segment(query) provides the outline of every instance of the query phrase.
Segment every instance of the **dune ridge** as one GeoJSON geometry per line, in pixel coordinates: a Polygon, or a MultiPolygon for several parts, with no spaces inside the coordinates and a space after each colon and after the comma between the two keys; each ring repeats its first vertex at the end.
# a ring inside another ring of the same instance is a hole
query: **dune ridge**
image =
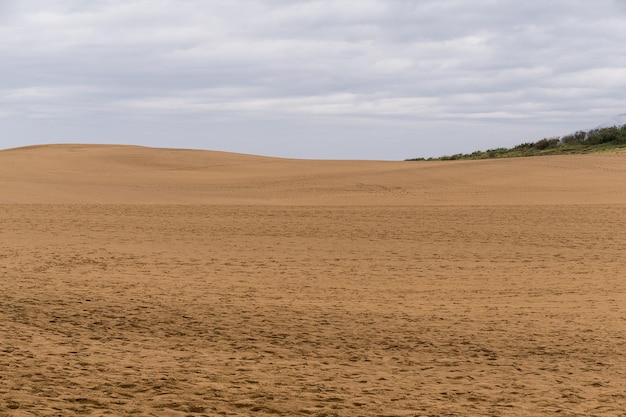
{"type": "Polygon", "coordinates": [[[99,145],[47,145],[0,151],[0,203],[157,204],[377,205],[488,204],[622,204],[626,198],[626,152],[501,160],[445,162],[320,161],[283,159],[208,151],[99,145]]]}
{"type": "Polygon", "coordinates": [[[623,255],[626,244],[626,153],[453,162],[302,161],[213,152],[117,146],[55,145],[0,151],[0,416],[125,416],[154,417],[226,416],[401,417],[428,416],[623,416],[626,409],[626,268],[623,255]]]}

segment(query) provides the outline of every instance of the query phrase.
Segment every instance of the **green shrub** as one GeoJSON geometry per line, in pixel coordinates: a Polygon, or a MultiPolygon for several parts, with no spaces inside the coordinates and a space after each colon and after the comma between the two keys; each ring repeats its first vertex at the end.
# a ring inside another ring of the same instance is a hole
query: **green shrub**
{"type": "Polygon", "coordinates": [[[578,144],[582,143],[586,140],[587,136],[587,133],[583,131],[578,131],[578,132],[568,135],[565,136],[561,138],[561,142],[564,144],[578,144]]]}
{"type": "Polygon", "coordinates": [[[522,143],[514,147],[513,149],[518,150],[530,149],[534,147],[535,144],[531,142],[524,142],[526,143],[522,143]]]}
{"type": "MultiPolygon", "coordinates": [[[[501,148],[491,149],[484,151],[475,151],[469,154],[457,154],[435,158],[428,158],[428,160],[449,160],[498,158],[528,156],[553,154],[580,153],[586,153],[593,150],[593,147],[598,146],[598,149],[604,149],[608,147],[621,147],[626,146],[626,125],[619,127],[611,127],[592,130],[588,132],[581,131],[559,138],[560,137],[545,138],[535,142],[526,142],[518,145],[512,148],[501,148]]],[[[409,160],[425,160],[422,158],[415,158],[409,160]]]]}
{"type": "Polygon", "coordinates": [[[600,129],[596,129],[589,132],[585,141],[586,144],[591,145],[596,145],[609,143],[618,144],[626,144],[626,125],[619,127],[611,127],[600,129]]]}
{"type": "Polygon", "coordinates": [[[533,148],[539,150],[543,150],[557,147],[560,143],[560,139],[558,138],[554,138],[546,139],[548,138],[537,141],[533,144],[533,148]]]}

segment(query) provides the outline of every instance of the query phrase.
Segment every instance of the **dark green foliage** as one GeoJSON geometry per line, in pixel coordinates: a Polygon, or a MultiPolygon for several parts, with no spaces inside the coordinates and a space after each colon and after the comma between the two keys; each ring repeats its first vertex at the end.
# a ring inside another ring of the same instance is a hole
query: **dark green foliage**
{"type": "Polygon", "coordinates": [[[585,153],[620,147],[626,147],[626,125],[619,127],[611,127],[592,130],[588,132],[581,131],[559,138],[560,137],[545,138],[535,142],[526,142],[518,145],[512,148],[502,148],[492,149],[485,151],[476,151],[469,154],[458,154],[436,158],[421,158],[409,159],[409,161],[440,160],[464,160],[500,158],[532,156],[558,154],[585,153]]]}
{"type": "Polygon", "coordinates": [[[619,144],[626,144],[626,125],[619,127],[612,127],[600,129],[593,130],[588,133],[585,142],[590,145],[596,145],[608,143],[619,144]]]}
{"type": "Polygon", "coordinates": [[[549,139],[542,139],[538,141],[533,144],[533,148],[539,150],[543,150],[557,147],[558,146],[560,142],[560,138],[551,138],[549,139]]]}
{"type": "Polygon", "coordinates": [[[535,144],[530,142],[525,142],[514,147],[513,149],[518,150],[529,149],[533,148],[535,144]]]}
{"type": "Polygon", "coordinates": [[[578,132],[568,135],[565,136],[561,138],[561,142],[564,144],[579,144],[583,143],[586,139],[587,135],[587,133],[583,131],[578,131],[578,132]]]}

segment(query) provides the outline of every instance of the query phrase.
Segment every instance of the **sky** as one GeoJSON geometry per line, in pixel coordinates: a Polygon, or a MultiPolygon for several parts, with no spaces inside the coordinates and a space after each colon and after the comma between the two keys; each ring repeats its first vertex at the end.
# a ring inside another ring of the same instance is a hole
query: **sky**
{"type": "Polygon", "coordinates": [[[204,149],[293,158],[402,160],[505,147],[594,127],[626,109],[626,0],[333,0],[0,0],[0,149],[44,143],[113,143],[159,147],[204,149]]]}

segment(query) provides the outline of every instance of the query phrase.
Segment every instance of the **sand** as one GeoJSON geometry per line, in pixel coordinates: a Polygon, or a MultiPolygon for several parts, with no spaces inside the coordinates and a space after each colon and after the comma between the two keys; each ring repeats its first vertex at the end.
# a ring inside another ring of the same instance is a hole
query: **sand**
{"type": "Polygon", "coordinates": [[[0,151],[0,416],[294,416],[626,416],[626,262],[626,152],[479,161],[435,162],[318,161],[278,159],[215,152],[116,146],[54,145],[0,151]]]}

